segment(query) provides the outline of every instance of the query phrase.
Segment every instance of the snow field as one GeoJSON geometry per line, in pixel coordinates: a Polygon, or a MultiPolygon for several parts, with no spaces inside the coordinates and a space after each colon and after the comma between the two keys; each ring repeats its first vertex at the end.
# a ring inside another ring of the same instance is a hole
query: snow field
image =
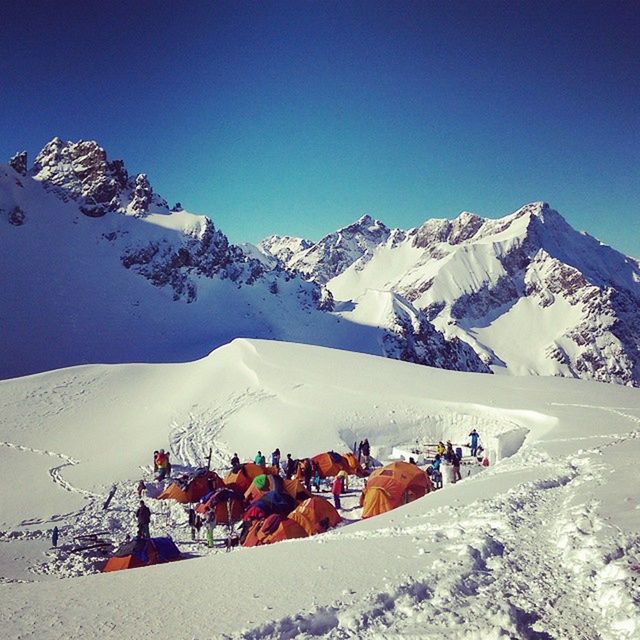
{"type": "MultiPolygon", "coordinates": [[[[127,532],[137,500],[132,488],[148,470],[152,449],[171,446],[174,464],[193,464],[213,446],[215,466],[235,450],[244,458],[279,447],[297,457],[333,448],[339,451],[367,436],[381,450],[444,437],[462,445],[474,426],[498,461],[481,473],[382,516],[349,524],[317,537],[228,553],[213,550],[208,557],[132,571],[51,581],[49,575],[30,576],[38,582],[0,584],[3,603],[0,622],[10,637],[135,637],[139,631],[182,638],[285,638],[289,637],[378,638],[397,636],[467,638],[634,638],[640,629],[637,604],[638,518],[634,462],[640,452],[640,400],[637,390],[567,380],[519,379],[448,372],[356,354],[298,345],[239,340],[190,365],[83,367],[0,383],[0,439],[23,447],[57,452],[78,463],[59,470],[68,487],[54,486],[56,494],[77,496],[83,508],[57,521],[66,542],[79,532],[105,528],[117,538],[127,532]],[[101,498],[115,480],[119,486],[110,511],[102,512],[101,498]],[[52,405],[56,388],[67,400],[52,405]],[[100,499],[73,490],[100,494],[100,499]]],[[[42,557],[42,544],[54,521],[42,505],[2,495],[18,517],[0,533],[0,568],[5,579],[25,580],[25,565],[68,575],[86,572],[73,555],[53,551],[42,557]],[[32,515],[26,508],[38,513],[39,524],[20,525],[32,515]]],[[[190,543],[183,506],[149,500],[153,512],[152,533],[172,530],[180,548],[194,555],[203,549],[190,543]]],[[[357,491],[345,501],[343,515],[350,521],[358,518],[357,491]]],[[[35,469],[31,483],[53,485],[52,474],[35,469]]],[[[47,501],[49,513],[66,513],[53,497],[47,501]]],[[[25,461],[36,454],[23,449],[25,461]]]]}

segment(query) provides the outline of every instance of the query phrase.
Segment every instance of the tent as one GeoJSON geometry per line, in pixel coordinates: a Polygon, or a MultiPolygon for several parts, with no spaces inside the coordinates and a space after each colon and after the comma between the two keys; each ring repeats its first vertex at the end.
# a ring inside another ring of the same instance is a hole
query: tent
{"type": "Polygon", "coordinates": [[[269,475],[262,475],[254,478],[251,484],[244,494],[245,499],[250,502],[257,500],[270,491],[285,492],[297,501],[304,500],[312,495],[299,480],[295,478],[288,480],[284,479],[279,476],[269,475]]]}
{"type": "Polygon", "coordinates": [[[181,556],[180,552],[170,537],[159,537],[157,538],[141,539],[137,538],[123,544],[106,563],[101,571],[108,572],[151,565],[179,560],[181,556]]]}
{"type": "Polygon", "coordinates": [[[263,467],[250,462],[241,465],[237,472],[230,472],[224,479],[224,484],[229,487],[243,493],[248,489],[252,482],[257,476],[264,475],[278,475],[278,471],[276,467],[269,466],[263,467]]]}
{"type": "Polygon", "coordinates": [[[242,538],[242,546],[249,547],[270,544],[289,539],[302,538],[307,537],[307,533],[303,527],[293,520],[277,514],[273,514],[265,519],[248,524],[242,538]]]}
{"type": "Polygon", "coordinates": [[[269,491],[260,498],[251,503],[244,515],[243,520],[261,519],[270,515],[275,514],[286,516],[297,506],[297,501],[286,493],[281,493],[274,491],[269,491]]]}
{"type": "Polygon", "coordinates": [[[216,524],[230,524],[241,520],[244,512],[244,500],[242,494],[228,488],[222,488],[206,496],[200,504],[196,506],[196,512],[204,516],[213,509],[216,524]]]}
{"type": "Polygon", "coordinates": [[[322,478],[336,475],[340,470],[344,470],[348,473],[353,473],[346,458],[334,451],[331,451],[315,455],[312,459],[319,471],[319,474],[322,478]]]}
{"type": "Polygon", "coordinates": [[[357,456],[351,452],[346,452],[348,453],[341,454],[347,463],[348,467],[346,470],[349,475],[355,475],[359,477],[363,477],[367,475],[358,460],[357,456]]]}
{"type": "Polygon", "coordinates": [[[336,526],[342,519],[338,512],[330,502],[323,498],[319,497],[311,497],[303,502],[293,511],[288,515],[289,519],[293,520],[299,524],[304,528],[308,535],[312,535],[325,532],[330,528],[336,526]]]}
{"type": "Polygon", "coordinates": [[[366,518],[383,513],[421,497],[434,489],[427,474],[415,465],[401,461],[397,461],[377,470],[372,473],[361,495],[362,517],[366,518]]]}
{"type": "Polygon", "coordinates": [[[196,502],[213,490],[223,485],[223,481],[215,472],[204,469],[198,469],[196,473],[184,479],[176,478],[158,497],[158,499],[172,499],[183,504],[196,502]]]}

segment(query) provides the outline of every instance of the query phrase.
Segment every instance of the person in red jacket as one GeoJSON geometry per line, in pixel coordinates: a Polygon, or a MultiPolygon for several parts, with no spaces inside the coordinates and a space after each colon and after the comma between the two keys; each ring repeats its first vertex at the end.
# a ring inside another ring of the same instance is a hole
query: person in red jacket
{"type": "Polygon", "coordinates": [[[334,499],[334,504],[336,509],[341,509],[340,497],[342,490],[343,485],[342,480],[339,476],[335,476],[332,485],[331,491],[333,495],[334,499]]]}

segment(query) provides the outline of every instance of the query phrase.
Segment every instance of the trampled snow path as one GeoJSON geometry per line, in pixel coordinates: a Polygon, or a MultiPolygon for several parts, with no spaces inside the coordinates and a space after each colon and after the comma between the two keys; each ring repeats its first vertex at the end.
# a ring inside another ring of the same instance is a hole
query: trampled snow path
{"type": "MultiPolygon", "coordinates": [[[[412,637],[460,637],[480,640],[505,637],[538,639],[567,638],[633,638],[639,622],[637,605],[640,593],[628,593],[629,570],[614,548],[620,540],[610,541],[613,552],[604,556],[592,534],[606,526],[595,513],[594,505],[573,503],[579,485],[604,482],[605,469],[586,460],[596,449],[576,458],[559,461],[531,452],[516,455],[522,470],[544,470],[542,478],[525,483],[480,504],[446,510],[444,521],[379,531],[373,535],[411,537],[423,567],[405,580],[370,594],[365,600],[351,601],[349,592],[329,607],[315,608],[230,636],[253,640],[321,636],[332,638],[385,638],[389,634],[412,637]],[[574,617],[565,614],[577,603],[584,603],[574,617]],[[488,633],[486,626],[487,618],[497,621],[496,629],[488,633]]],[[[615,436],[605,447],[621,446],[638,432],[615,436]]],[[[341,539],[371,537],[372,532],[350,534],[344,531],[341,539]]],[[[637,423],[638,418],[628,415],[629,419],[637,423]]]]}
{"type": "Polygon", "coordinates": [[[49,470],[49,474],[53,482],[58,485],[63,489],[70,492],[82,494],[91,497],[98,497],[98,494],[86,490],[81,488],[75,487],[63,478],[61,474],[61,469],[79,464],[79,461],[67,455],[50,451],[42,450],[13,443],[0,441],[0,446],[8,447],[18,450],[45,456],[56,457],[64,461],[63,464],[53,467],[49,470]]]}

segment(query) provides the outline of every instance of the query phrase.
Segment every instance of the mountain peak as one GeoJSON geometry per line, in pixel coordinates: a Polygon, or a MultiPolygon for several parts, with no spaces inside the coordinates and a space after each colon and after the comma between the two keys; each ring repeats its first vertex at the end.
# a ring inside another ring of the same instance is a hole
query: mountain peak
{"type": "Polygon", "coordinates": [[[64,141],[56,136],[37,154],[31,172],[32,176],[65,200],[71,199],[80,202],[80,210],[89,217],[100,217],[109,212],[120,212],[139,216],[147,213],[151,207],[160,212],[168,212],[167,202],[154,194],[145,173],[132,178],[126,169],[122,160],[109,161],[105,150],[95,140],[64,141]]]}

